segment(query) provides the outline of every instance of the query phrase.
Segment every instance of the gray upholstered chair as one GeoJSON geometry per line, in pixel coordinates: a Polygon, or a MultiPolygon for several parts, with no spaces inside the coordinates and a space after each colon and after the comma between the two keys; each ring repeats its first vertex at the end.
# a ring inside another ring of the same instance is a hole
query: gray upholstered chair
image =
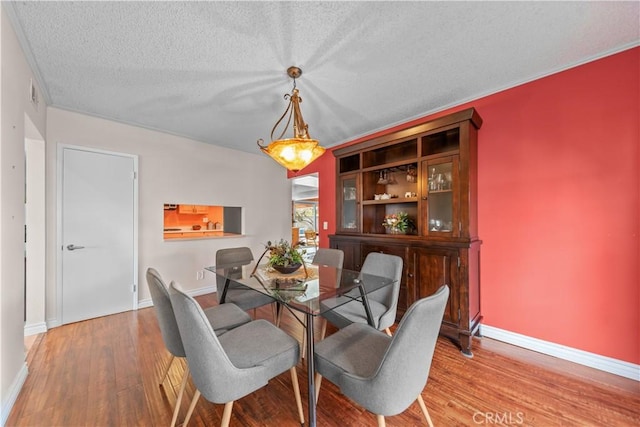
{"type": "MultiPolygon", "coordinates": [[[[148,268],[146,274],[146,279],[148,284],[165,347],[171,355],[171,359],[167,365],[159,384],[163,384],[176,357],[185,357],[185,353],[169,295],[168,287],[156,269],[148,268]]],[[[250,316],[240,308],[232,304],[227,304],[204,309],[204,314],[214,329],[215,333],[219,335],[233,328],[251,321],[250,316]]],[[[180,405],[189,374],[189,366],[187,365],[181,383],[174,410],[171,426],[175,425],[180,405]]]]}
{"type": "Polygon", "coordinates": [[[192,377],[196,390],[183,425],[186,426],[200,396],[213,403],[225,404],[221,426],[228,426],[231,416],[234,401],[247,395],[266,385],[269,380],[288,370],[290,371],[300,422],[304,424],[304,417],[297,378],[296,367],[299,357],[299,346],[296,340],[266,320],[256,320],[240,326],[218,337],[214,332],[199,304],[192,298],[177,288],[173,281],[170,286],[170,296],[192,377]]]}
{"type": "MultiPolygon", "coordinates": [[[[374,322],[374,327],[379,330],[385,330],[387,334],[391,335],[390,328],[395,322],[396,313],[403,268],[403,259],[397,256],[375,252],[371,252],[367,256],[362,266],[361,273],[394,279],[395,283],[391,286],[380,289],[369,294],[367,296],[374,322]]],[[[354,300],[340,306],[344,300],[359,296],[358,290],[354,290],[352,296],[342,296],[326,300],[321,303],[326,307],[337,307],[324,313],[323,318],[339,328],[343,328],[353,323],[368,323],[366,312],[362,303],[358,300],[354,300]]],[[[326,321],[322,326],[321,339],[324,338],[326,330],[326,321]]]]}
{"type": "MultiPolygon", "coordinates": [[[[254,319],[255,317],[255,309],[262,306],[270,304],[274,304],[274,299],[268,296],[258,292],[241,286],[230,281],[227,291],[224,302],[230,302],[235,304],[244,310],[254,310],[254,319]]],[[[231,248],[221,249],[216,252],[216,267],[227,265],[229,269],[228,277],[233,278],[236,274],[231,269],[237,269],[237,278],[242,277],[242,266],[250,264],[254,259],[250,248],[246,247],[231,248]]],[[[225,278],[216,274],[217,298],[220,303],[225,283],[225,278]]],[[[274,311],[274,322],[276,320],[274,311]]]]}
{"type": "Polygon", "coordinates": [[[339,268],[343,268],[344,258],[344,251],[337,249],[323,248],[319,248],[316,252],[313,259],[312,264],[319,265],[324,265],[339,268]]]}
{"type": "Polygon", "coordinates": [[[315,346],[316,396],[318,396],[322,377],[326,378],[339,387],[342,393],[369,411],[377,415],[379,427],[385,425],[384,416],[391,416],[401,413],[417,400],[429,425],[433,426],[421,393],[426,385],[438,335],[449,293],[449,286],[443,285],[437,292],[430,296],[416,301],[405,314],[392,337],[360,323],[354,323],[336,332],[315,346]]]}
{"type": "MultiPolygon", "coordinates": [[[[342,269],[344,261],[344,252],[338,249],[324,248],[318,248],[311,263],[320,266],[328,266],[342,269]]],[[[301,356],[303,360],[306,355],[306,334],[303,330],[303,335],[301,356]]],[[[306,317],[303,317],[300,321],[306,329],[306,317]]]]}

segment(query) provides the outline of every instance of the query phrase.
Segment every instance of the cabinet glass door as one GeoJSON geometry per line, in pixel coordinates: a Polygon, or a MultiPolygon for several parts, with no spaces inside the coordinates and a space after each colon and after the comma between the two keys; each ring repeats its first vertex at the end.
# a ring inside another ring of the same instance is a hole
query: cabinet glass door
{"type": "Polygon", "coordinates": [[[426,219],[422,226],[424,235],[438,235],[446,233],[453,235],[457,235],[458,214],[456,209],[457,197],[456,197],[458,185],[457,186],[458,166],[457,157],[450,156],[445,158],[427,161],[423,162],[422,176],[425,183],[424,191],[427,193],[426,214],[422,217],[426,219]]]}
{"type": "Polygon", "coordinates": [[[358,202],[357,179],[357,175],[341,176],[339,189],[341,197],[340,201],[341,205],[341,217],[339,220],[338,228],[344,232],[359,232],[358,202]]]}

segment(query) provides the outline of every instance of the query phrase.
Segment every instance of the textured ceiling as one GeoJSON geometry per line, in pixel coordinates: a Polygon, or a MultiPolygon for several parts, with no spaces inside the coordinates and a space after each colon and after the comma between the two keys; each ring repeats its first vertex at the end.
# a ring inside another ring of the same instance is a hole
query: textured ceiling
{"type": "Polygon", "coordinates": [[[415,118],[638,45],[640,2],[151,2],[2,2],[41,84],[48,105],[183,136],[204,142],[257,153],[256,139],[269,140],[271,129],[286,107],[283,95],[291,91],[292,83],[285,71],[290,64],[302,67],[304,75],[296,82],[303,100],[301,108],[312,136],[328,147],[415,118]]]}

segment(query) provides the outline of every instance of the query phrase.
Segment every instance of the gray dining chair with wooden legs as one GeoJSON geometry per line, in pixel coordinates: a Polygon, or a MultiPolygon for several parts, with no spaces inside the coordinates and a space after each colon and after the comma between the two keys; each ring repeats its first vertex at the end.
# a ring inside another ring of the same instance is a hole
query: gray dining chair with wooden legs
{"type": "Polygon", "coordinates": [[[339,249],[323,248],[319,248],[316,252],[312,261],[312,264],[320,266],[327,266],[339,268],[343,268],[344,258],[344,252],[339,249]]]}
{"type": "MultiPolygon", "coordinates": [[[[172,356],[163,373],[159,384],[162,386],[176,357],[185,358],[185,353],[178,327],[170,300],[168,287],[156,269],[148,268],[146,274],[146,278],[152,298],[154,308],[165,347],[172,356]]],[[[220,335],[231,329],[251,321],[250,316],[244,311],[233,304],[225,304],[204,310],[205,317],[212,326],[216,334],[220,335]]],[[[171,425],[173,427],[176,422],[181,402],[189,375],[189,367],[187,363],[176,400],[171,425]]]]}
{"type": "MultiPolygon", "coordinates": [[[[342,269],[344,261],[344,253],[341,249],[323,248],[318,248],[311,263],[318,266],[327,266],[342,269]]],[[[306,333],[303,332],[301,358],[304,359],[306,355],[306,333]]],[[[303,317],[300,321],[306,329],[306,317],[303,317]]]]}
{"type": "MultiPolygon", "coordinates": [[[[216,274],[216,282],[218,302],[223,303],[232,302],[244,310],[253,310],[255,319],[256,315],[256,308],[271,304],[274,323],[277,322],[274,299],[269,296],[242,286],[230,280],[228,284],[224,300],[222,301],[223,292],[226,278],[216,274]]],[[[251,249],[247,247],[237,247],[233,248],[227,248],[218,250],[215,255],[216,261],[216,268],[223,266],[228,270],[227,275],[230,279],[242,277],[242,267],[251,263],[254,259],[251,249]]]]}
{"type": "MultiPolygon", "coordinates": [[[[362,273],[388,278],[395,280],[392,286],[385,287],[367,294],[367,298],[373,319],[375,328],[391,335],[390,328],[395,322],[400,286],[403,270],[403,258],[394,255],[372,252],[367,255],[361,269],[362,273]]],[[[369,323],[358,289],[354,289],[346,295],[325,300],[321,304],[326,307],[336,307],[322,314],[323,320],[320,338],[324,338],[326,331],[326,320],[339,328],[343,328],[353,323],[369,323]],[[343,305],[344,300],[353,300],[343,305]]]]}
{"type": "Polygon", "coordinates": [[[385,427],[385,417],[398,414],[406,410],[413,402],[417,401],[429,426],[433,425],[421,393],[426,386],[438,336],[449,294],[449,286],[443,285],[433,295],[416,301],[405,314],[392,337],[382,332],[361,323],[354,323],[340,330],[315,345],[316,392],[318,398],[322,376],[338,386],[343,394],[377,416],[379,427],[385,427]]]}
{"type": "Polygon", "coordinates": [[[290,371],[300,424],[304,425],[304,417],[297,376],[296,368],[299,358],[299,344],[295,339],[271,323],[263,319],[253,321],[233,329],[218,337],[214,332],[201,307],[194,299],[180,290],[174,281],[170,285],[170,296],[192,377],[196,390],[183,425],[187,425],[200,395],[210,402],[225,405],[221,423],[223,427],[228,426],[231,418],[234,401],[247,395],[267,385],[268,381],[286,371],[290,371]]]}

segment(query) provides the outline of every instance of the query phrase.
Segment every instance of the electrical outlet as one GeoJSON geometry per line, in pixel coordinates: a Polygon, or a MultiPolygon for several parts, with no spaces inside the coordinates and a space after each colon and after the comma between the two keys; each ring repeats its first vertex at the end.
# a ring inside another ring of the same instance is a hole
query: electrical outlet
{"type": "Polygon", "coordinates": [[[196,280],[203,280],[204,278],[204,271],[202,270],[200,270],[196,272],[196,280]]]}
{"type": "Polygon", "coordinates": [[[206,217],[204,217],[202,220],[203,223],[206,223],[210,220],[206,217]]]}
{"type": "Polygon", "coordinates": [[[329,222],[325,221],[323,223],[323,229],[326,230],[328,229],[328,223],[329,222]]]}

